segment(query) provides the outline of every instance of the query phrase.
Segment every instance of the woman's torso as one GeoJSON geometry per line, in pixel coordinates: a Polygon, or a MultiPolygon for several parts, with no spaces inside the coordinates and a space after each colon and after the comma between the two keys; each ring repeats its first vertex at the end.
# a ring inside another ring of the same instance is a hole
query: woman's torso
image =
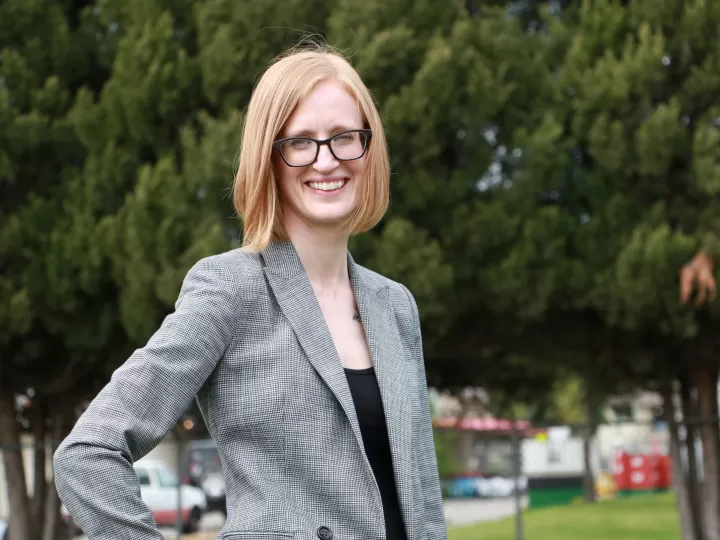
{"type": "MultiPolygon", "coordinates": [[[[252,297],[245,299],[243,319],[221,361],[198,393],[198,402],[221,455],[226,480],[228,515],[223,538],[316,539],[329,540],[328,530],[334,539],[385,539],[383,501],[366,452],[350,387],[329,331],[306,276],[280,269],[258,267],[252,278],[252,297]]],[[[402,291],[393,289],[379,276],[358,267],[354,286],[382,398],[395,475],[399,505],[409,539],[421,518],[422,492],[413,446],[420,431],[420,399],[418,370],[398,321],[411,317],[402,311],[402,291]]]]}

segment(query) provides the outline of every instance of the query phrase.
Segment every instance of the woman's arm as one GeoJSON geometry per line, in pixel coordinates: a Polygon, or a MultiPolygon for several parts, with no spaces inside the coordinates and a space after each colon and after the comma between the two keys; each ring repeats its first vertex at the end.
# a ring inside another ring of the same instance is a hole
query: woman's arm
{"type": "Polygon", "coordinates": [[[157,445],[187,408],[226,350],[237,327],[241,296],[235,269],[230,266],[228,254],[202,259],[187,273],[173,313],[169,315],[144,348],[138,349],[113,375],[110,381],[95,398],[54,455],[54,474],[59,495],[71,515],[90,540],[163,540],[149,510],[140,498],[140,487],[132,464],[157,445]]]}

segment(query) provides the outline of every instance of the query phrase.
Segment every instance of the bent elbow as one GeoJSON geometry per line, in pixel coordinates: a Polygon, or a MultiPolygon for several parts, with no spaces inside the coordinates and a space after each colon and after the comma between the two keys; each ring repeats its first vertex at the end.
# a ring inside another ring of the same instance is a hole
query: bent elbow
{"type": "Polygon", "coordinates": [[[53,475],[58,493],[62,499],[65,488],[72,480],[73,474],[77,474],[79,467],[77,467],[80,454],[78,447],[70,443],[65,439],[55,451],[53,455],[53,475]]]}

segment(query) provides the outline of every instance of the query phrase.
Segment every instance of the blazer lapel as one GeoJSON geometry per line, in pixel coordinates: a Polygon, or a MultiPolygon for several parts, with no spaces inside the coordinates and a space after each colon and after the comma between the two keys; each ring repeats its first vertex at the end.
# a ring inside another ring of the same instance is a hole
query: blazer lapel
{"type": "Polygon", "coordinates": [[[413,411],[409,399],[407,387],[408,379],[412,374],[407,372],[408,366],[395,320],[394,312],[388,296],[389,290],[388,285],[376,286],[366,281],[350,255],[348,255],[348,266],[352,285],[368,343],[372,360],[380,389],[389,437],[397,490],[406,525],[408,538],[415,538],[413,519],[415,512],[412,506],[413,497],[412,454],[412,427],[413,411]]]}
{"type": "Polygon", "coordinates": [[[279,306],[291,325],[302,348],[315,369],[336,397],[350,421],[358,443],[362,446],[362,439],[355,409],[343,367],[311,284],[299,258],[292,244],[288,242],[270,243],[262,253],[265,263],[265,272],[279,306]]]}

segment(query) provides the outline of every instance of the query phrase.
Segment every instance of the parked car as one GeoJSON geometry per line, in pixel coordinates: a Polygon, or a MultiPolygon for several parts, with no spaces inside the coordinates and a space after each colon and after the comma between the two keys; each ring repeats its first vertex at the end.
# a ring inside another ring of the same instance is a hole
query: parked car
{"type": "MultiPolygon", "coordinates": [[[[142,500],[149,508],[157,525],[161,527],[173,527],[177,524],[178,506],[178,492],[180,487],[181,505],[181,516],[184,532],[191,533],[198,531],[201,518],[207,510],[207,499],[203,491],[195,486],[185,485],[179,486],[178,479],[171,469],[163,461],[151,459],[140,459],[133,465],[139,481],[142,500]]],[[[72,519],[63,504],[61,511],[62,517],[68,524],[73,534],[82,534],[79,528],[72,523],[72,519]]]]}
{"type": "Polygon", "coordinates": [[[198,487],[205,493],[208,503],[208,511],[220,511],[226,514],[226,498],[225,481],[222,464],[217,448],[213,440],[197,440],[189,443],[187,469],[185,483],[198,487]]]}

